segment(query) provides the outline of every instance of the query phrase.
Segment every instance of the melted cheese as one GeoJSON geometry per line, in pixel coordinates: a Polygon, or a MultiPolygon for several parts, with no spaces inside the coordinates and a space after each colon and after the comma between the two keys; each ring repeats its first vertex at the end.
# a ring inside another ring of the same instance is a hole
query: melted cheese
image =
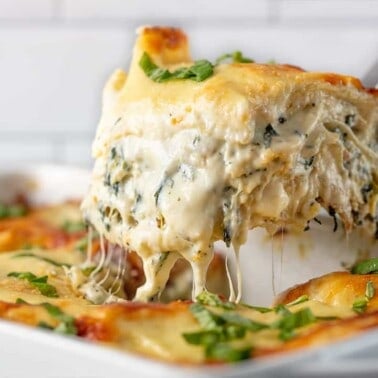
{"type": "Polygon", "coordinates": [[[105,87],[103,112],[92,150],[96,159],[91,186],[82,206],[85,217],[106,239],[137,252],[143,260],[147,282],[137,291],[135,299],[145,301],[150,299],[164,288],[171,268],[178,257],[182,256],[191,264],[194,274],[194,297],[205,289],[206,271],[213,254],[213,242],[222,239],[235,247],[236,252],[246,240],[248,229],[261,226],[273,233],[280,228],[303,230],[309,220],[316,216],[322,207],[339,215],[347,230],[360,223],[374,230],[378,161],[376,128],[378,121],[378,99],[364,91],[356,79],[339,75],[308,73],[287,66],[247,64],[219,65],[209,79],[199,83],[181,80],[158,84],[149,79],[138,65],[142,52],[147,51],[158,64],[167,69],[190,64],[185,36],[177,30],[150,28],[142,30],[136,45],[129,76],[118,70],[105,87]]]}

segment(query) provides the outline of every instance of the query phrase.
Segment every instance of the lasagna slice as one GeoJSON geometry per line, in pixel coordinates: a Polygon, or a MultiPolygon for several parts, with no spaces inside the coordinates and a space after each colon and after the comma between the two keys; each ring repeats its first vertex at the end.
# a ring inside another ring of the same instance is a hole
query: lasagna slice
{"type": "Polygon", "coordinates": [[[378,97],[376,90],[364,88],[357,78],[329,73],[306,72],[293,66],[236,62],[228,64],[212,64],[206,61],[192,61],[189,55],[187,37],[181,30],[169,28],[149,27],[140,30],[134,51],[129,74],[119,69],[111,76],[104,90],[102,115],[93,146],[95,162],[91,186],[82,206],[85,217],[106,240],[137,252],[143,261],[146,283],[136,291],[135,300],[147,301],[164,288],[171,268],[180,256],[191,264],[194,274],[194,297],[204,290],[206,271],[213,254],[213,242],[223,240],[237,251],[246,240],[249,228],[263,227],[273,234],[278,230],[302,231],[323,208],[335,219],[339,218],[347,231],[358,225],[376,235],[378,97]]]}

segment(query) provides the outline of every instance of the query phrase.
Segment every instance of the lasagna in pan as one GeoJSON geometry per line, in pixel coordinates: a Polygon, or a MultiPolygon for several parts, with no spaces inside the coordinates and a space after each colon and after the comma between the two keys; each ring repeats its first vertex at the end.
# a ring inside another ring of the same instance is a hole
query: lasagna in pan
{"type": "Polygon", "coordinates": [[[312,346],[320,346],[355,335],[365,330],[378,326],[378,305],[376,291],[378,287],[378,260],[374,258],[359,262],[348,271],[332,273],[292,288],[278,296],[272,307],[258,307],[242,302],[237,303],[227,300],[228,288],[223,258],[217,254],[209,267],[207,278],[208,289],[191,301],[190,265],[181,260],[174,267],[159,302],[141,302],[131,301],[137,288],[142,285],[145,280],[140,258],[134,253],[128,253],[105,242],[106,255],[104,261],[99,234],[94,233],[88,238],[85,225],[82,221],[78,203],[68,202],[59,205],[31,208],[21,204],[0,206],[0,317],[5,320],[19,323],[62,335],[83,339],[93,343],[167,362],[195,365],[234,362],[246,359],[262,358],[312,346]]]}
{"type": "Polygon", "coordinates": [[[188,364],[222,363],[267,356],[310,346],[324,345],[378,325],[378,258],[358,261],[352,267],[301,284],[279,295],[270,308],[243,303],[239,273],[235,291],[224,257],[214,252],[214,242],[221,241],[231,248],[237,257],[250,229],[263,226],[271,236],[278,232],[300,233],[324,211],[334,219],[334,228],[343,227],[346,233],[357,227],[363,230],[366,240],[377,238],[377,219],[376,215],[378,159],[377,151],[378,99],[376,90],[364,88],[356,78],[335,74],[306,72],[294,66],[274,64],[257,64],[238,51],[221,57],[216,62],[190,59],[186,34],[177,29],[152,27],[140,29],[129,72],[118,70],[111,76],[104,90],[102,115],[93,146],[95,162],[90,188],[79,209],[77,201],[33,209],[25,201],[0,205],[0,317],[169,362],[188,364]]]}

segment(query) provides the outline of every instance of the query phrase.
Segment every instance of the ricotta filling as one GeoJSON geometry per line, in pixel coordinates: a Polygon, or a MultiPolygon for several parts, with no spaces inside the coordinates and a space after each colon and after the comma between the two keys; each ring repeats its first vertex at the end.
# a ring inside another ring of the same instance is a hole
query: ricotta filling
{"type": "MultiPolygon", "coordinates": [[[[97,157],[90,190],[82,205],[85,218],[109,241],[137,252],[143,261],[146,281],[138,290],[134,299],[138,301],[148,301],[161,292],[165,286],[171,269],[178,258],[183,257],[190,263],[193,271],[193,299],[205,289],[207,268],[213,256],[213,242],[223,239],[228,246],[233,246],[237,258],[240,246],[246,241],[248,229],[261,225],[273,233],[283,226],[302,231],[308,222],[318,214],[323,202],[327,204],[334,203],[341,216],[350,217],[350,203],[353,196],[355,203],[359,201],[361,186],[372,180],[368,164],[376,164],[376,154],[371,150],[366,151],[357,144],[354,136],[327,129],[326,120],[335,118],[322,106],[309,105],[283,122],[255,124],[252,141],[244,145],[235,139],[221,139],[216,135],[200,133],[197,128],[177,129],[169,128],[170,132],[164,132],[164,138],[156,138],[156,131],[146,131],[145,135],[130,135],[114,138],[105,153],[97,157]],[[358,163],[346,165],[343,153],[348,142],[349,155],[359,148],[358,163]],[[357,171],[362,164],[365,168],[362,174],[357,171]]],[[[241,299],[241,279],[238,271],[236,301],[241,299]]]]}

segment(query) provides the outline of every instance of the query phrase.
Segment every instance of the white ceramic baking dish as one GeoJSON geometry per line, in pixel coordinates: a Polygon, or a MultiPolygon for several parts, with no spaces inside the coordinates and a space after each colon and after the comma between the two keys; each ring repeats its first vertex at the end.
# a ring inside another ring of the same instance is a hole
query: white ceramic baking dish
{"type": "MultiPolygon", "coordinates": [[[[219,368],[191,368],[161,363],[138,356],[117,351],[72,338],[3,321],[0,321],[1,358],[0,369],[0,377],[170,377],[251,377],[264,376],[347,377],[378,376],[378,331],[371,331],[349,340],[326,347],[304,351],[290,355],[260,360],[254,360],[219,368]]],[[[309,231],[300,236],[292,236],[284,235],[271,238],[262,230],[256,230],[250,233],[247,244],[242,248],[240,258],[243,277],[243,299],[248,302],[261,305],[270,304],[274,294],[288,287],[324,273],[341,269],[341,265],[351,263],[359,253],[378,255],[378,245],[369,242],[356,232],[346,237],[340,225],[338,232],[333,232],[333,220],[322,215],[322,226],[314,222],[309,231]]],[[[27,194],[30,200],[36,203],[53,203],[72,198],[81,198],[85,193],[89,180],[89,172],[77,168],[49,165],[32,166],[26,165],[14,165],[0,168],[0,201],[8,201],[21,192],[27,194]]],[[[219,243],[216,247],[225,253],[233,254],[226,250],[223,244],[219,243]]]]}

